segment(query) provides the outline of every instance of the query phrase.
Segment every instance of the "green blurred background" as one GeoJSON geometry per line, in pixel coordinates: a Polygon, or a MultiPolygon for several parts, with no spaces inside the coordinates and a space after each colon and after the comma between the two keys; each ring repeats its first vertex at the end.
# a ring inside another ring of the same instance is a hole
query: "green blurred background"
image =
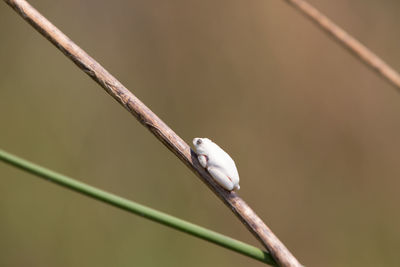
{"type": "MultiPolygon", "coordinates": [[[[158,115],[188,143],[195,137],[209,137],[228,151],[236,161],[241,178],[240,196],[247,201],[302,263],[308,266],[399,266],[398,251],[400,240],[400,167],[399,162],[400,94],[283,1],[182,1],[75,1],[33,1],[33,5],[79,45],[102,64],[158,115]]],[[[114,193],[255,245],[260,245],[234,216],[181,162],[96,84],[25,22],[3,2],[0,8],[0,96],[1,148],[37,163],[114,193]]],[[[77,194],[0,163],[0,266],[263,266],[258,262],[77,194]]],[[[322,1],[312,0],[313,4],[383,58],[396,69],[400,69],[399,2],[354,0],[322,1]]]]}

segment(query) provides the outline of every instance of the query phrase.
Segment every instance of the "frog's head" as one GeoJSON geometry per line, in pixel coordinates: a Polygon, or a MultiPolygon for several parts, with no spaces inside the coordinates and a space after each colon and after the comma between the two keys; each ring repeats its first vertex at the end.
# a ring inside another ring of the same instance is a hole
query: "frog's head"
{"type": "Polygon", "coordinates": [[[197,153],[202,154],[208,154],[206,153],[208,149],[212,143],[212,142],[210,139],[206,138],[194,138],[193,141],[193,145],[195,146],[197,153]]]}

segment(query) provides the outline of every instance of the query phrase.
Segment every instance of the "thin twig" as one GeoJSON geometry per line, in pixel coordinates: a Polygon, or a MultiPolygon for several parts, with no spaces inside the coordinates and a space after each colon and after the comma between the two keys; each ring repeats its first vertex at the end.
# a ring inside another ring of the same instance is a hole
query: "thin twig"
{"type": "Polygon", "coordinates": [[[229,237],[207,229],[162,212],[153,209],[129,200],[99,189],[81,182],[28,161],[18,157],[0,149],[0,160],[49,181],[77,192],[135,214],[170,227],[183,232],[200,238],[226,248],[232,250],[260,261],[271,265],[276,266],[275,262],[269,253],[263,251],[255,247],[229,237]]]}
{"type": "Polygon", "coordinates": [[[345,31],[338,26],[323,14],[310,4],[304,0],[284,0],[293,6],[323,30],[332,36],[335,40],[349,51],[369,67],[377,72],[382,77],[389,82],[400,92],[400,74],[397,72],[380,58],[365,46],[345,31]]]}
{"type": "Polygon", "coordinates": [[[214,182],[210,175],[200,165],[197,159],[195,152],[155,114],[98,63],[87,54],[29,4],[23,0],[3,0],[8,4],[29,23],[59,49],[94,80],[99,84],[146,127],[170,150],[194,172],[234,213],[245,225],[256,238],[266,247],[278,264],[280,266],[300,267],[300,264],[284,245],[248,205],[234,192],[228,192],[214,182]]]}

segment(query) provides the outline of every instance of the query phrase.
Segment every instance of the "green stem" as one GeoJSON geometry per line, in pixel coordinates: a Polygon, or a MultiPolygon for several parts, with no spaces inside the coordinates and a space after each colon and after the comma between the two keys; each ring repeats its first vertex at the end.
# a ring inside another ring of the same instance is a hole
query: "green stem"
{"type": "Polygon", "coordinates": [[[176,217],[167,214],[142,205],[121,197],[96,188],[35,164],[18,157],[0,149],[0,160],[45,179],[77,192],[99,200],[132,213],[181,231],[208,241],[234,251],[271,265],[277,266],[270,254],[255,247],[202,227],[180,219],[176,217]]]}

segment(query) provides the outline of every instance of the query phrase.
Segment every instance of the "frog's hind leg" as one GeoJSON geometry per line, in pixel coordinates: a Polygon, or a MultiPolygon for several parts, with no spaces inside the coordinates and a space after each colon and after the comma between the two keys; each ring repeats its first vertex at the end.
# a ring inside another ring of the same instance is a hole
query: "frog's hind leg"
{"type": "Polygon", "coordinates": [[[214,167],[210,167],[207,169],[216,182],[224,188],[229,191],[233,190],[234,186],[234,185],[231,179],[218,169],[214,167]]]}

